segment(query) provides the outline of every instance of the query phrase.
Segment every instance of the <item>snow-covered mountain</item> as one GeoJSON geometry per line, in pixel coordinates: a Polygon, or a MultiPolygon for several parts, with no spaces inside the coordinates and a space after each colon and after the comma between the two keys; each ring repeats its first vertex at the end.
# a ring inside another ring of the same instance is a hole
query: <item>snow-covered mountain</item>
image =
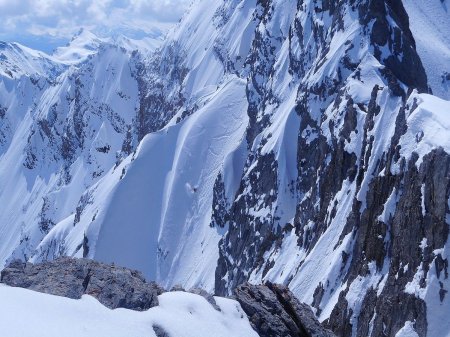
{"type": "Polygon", "coordinates": [[[448,271],[448,241],[450,181],[450,56],[448,0],[419,1],[365,0],[328,1],[310,0],[198,0],[156,51],[120,39],[104,40],[82,33],[69,46],[49,56],[12,44],[1,44],[0,60],[0,265],[17,257],[36,262],[64,255],[92,258],[135,268],[168,287],[178,284],[228,295],[242,282],[274,281],[288,285],[300,300],[314,306],[317,316],[339,336],[448,336],[450,325],[445,315],[450,309],[448,271]]]}
{"type": "Polygon", "coordinates": [[[102,37],[86,29],[82,28],[71,40],[66,46],[58,47],[54,52],[52,56],[58,61],[68,65],[79,64],[96,54],[103,45],[110,44],[123,48],[131,52],[138,50],[144,53],[148,53],[152,52],[162,44],[164,32],[159,31],[139,39],[125,36],[121,33],[114,33],[114,35],[110,37],[102,37]]]}

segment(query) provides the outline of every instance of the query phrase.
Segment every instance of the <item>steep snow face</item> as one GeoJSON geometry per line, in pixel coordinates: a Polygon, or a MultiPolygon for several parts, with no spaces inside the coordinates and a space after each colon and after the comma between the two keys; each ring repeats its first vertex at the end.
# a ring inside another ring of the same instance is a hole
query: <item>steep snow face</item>
{"type": "MultiPolygon", "coordinates": [[[[69,217],[73,227],[77,223],[84,207],[92,202],[86,191],[106,173],[134,150],[137,144],[138,122],[137,116],[140,105],[140,94],[136,68],[140,54],[110,43],[103,43],[90,57],[83,62],[69,67],[56,60],[54,69],[61,65],[66,68],[56,78],[49,74],[41,75],[37,73],[31,75],[23,74],[15,80],[3,75],[0,90],[2,110],[0,128],[0,162],[1,182],[0,197],[3,207],[0,230],[3,238],[0,257],[1,263],[12,257],[47,259],[67,253],[64,235],[60,233],[58,239],[51,241],[49,249],[44,252],[35,249],[57,223],[69,217]]],[[[77,245],[84,241],[83,235],[77,245]]]]}
{"type": "Polygon", "coordinates": [[[89,257],[138,269],[166,286],[202,287],[225,295],[242,282],[274,281],[288,285],[301,300],[312,305],[318,317],[340,336],[401,336],[407,334],[447,336],[450,326],[438,322],[442,309],[448,308],[448,232],[450,209],[449,103],[445,77],[440,71],[447,62],[446,24],[442,24],[435,35],[436,58],[431,57],[423,33],[434,31],[430,14],[446,22],[445,0],[421,10],[419,1],[318,1],[260,0],[198,1],[155,53],[141,53],[109,41],[100,43],[93,53],[54,77],[12,79],[2,75],[1,103],[6,109],[0,127],[4,135],[0,163],[0,212],[1,263],[16,256],[34,261],[65,255],[89,257]]]}
{"type": "Polygon", "coordinates": [[[2,324],[2,334],[13,337],[18,336],[44,335],[49,336],[147,336],[160,336],[162,331],[171,336],[199,337],[204,336],[211,336],[211,330],[217,336],[257,337],[238,302],[223,298],[216,297],[215,301],[222,311],[217,310],[201,296],[182,292],[166,293],[158,297],[159,305],[145,312],[138,312],[125,309],[111,310],[103,306],[95,299],[87,295],[79,300],[74,300],[35,292],[18,288],[11,288],[0,284],[0,295],[2,299],[0,306],[0,312],[2,324]]]}
{"type": "Polygon", "coordinates": [[[82,28],[72,39],[66,46],[62,47],[57,47],[53,55],[56,59],[64,63],[69,64],[76,64],[86,60],[90,56],[96,54],[98,50],[101,45],[108,41],[108,39],[103,39],[97,36],[88,30],[82,28]]]}
{"type": "Polygon", "coordinates": [[[216,91],[207,103],[191,117],[176,125],[168,127],[143,139],[135,155],[128,158],[112,170],[86,193],[90,200],[79,213],[78,223],[73,228],[73,221],[69,220],[58,223],[38,248],[43,254],[52,249],[52,243],[64,234],[67,252],[81,256],[83,252],[76,249],[86,233],[89,243],[89,256],[105,262],[115,262],[141,270],[150,278],[156,278],[165,285],[183,284],[187,286],[200,285],[212,291],[214,284],[214,272],[218,255],[217,246],[221,235],[214,229],[210,228],[213,187],[222,164],[229,156],[238,156],[237,160],[230,159],[230,164],[239,167],[239,153],[247,124],[240,112],[246,110],[245,85],[240,79],[231,79],[216,91]],[[186,271],[189,265],[190,272],[186,271]]]}
{"type": "Polygon", "coordinates": [[[35,79],[39,76],[55,76],[61,72],[64,69],[62,65],[58,63],[56,59],[42,52],[33,50],[17,43],[6,43],[0,41],[0,75],[6,79],[17,79],[23,76],[34,77],[35,79]]]}
{"type": "Polygon", "coordinates": [[[102,46],[109,44],[118,46],[125,49],[131,53],[136,50],[138,50],[143,53],[150,53],[157,49],[162,44],[162,32],[158,31],[138,39],[128,37],[125,35],[121,34],[110,37],[101,37],[86,29],[81,29],[66,46],[56,48],[52,56],[56,60],[67,65],[76,65],[85,61],[89,58],[98,53],[102,46]]]}
{"type": "Polygon", "coordinates": [[[440,1],[424,2],[416,0],[405,1],[404,4],[410,19],[410,26],[416,42],[418,52],[421,58],[427,73],[429,81],[429,85],[432,90],[433,94],[443,99],[450,100],[450,8],[450,2],[447,0],[440,1]]]}

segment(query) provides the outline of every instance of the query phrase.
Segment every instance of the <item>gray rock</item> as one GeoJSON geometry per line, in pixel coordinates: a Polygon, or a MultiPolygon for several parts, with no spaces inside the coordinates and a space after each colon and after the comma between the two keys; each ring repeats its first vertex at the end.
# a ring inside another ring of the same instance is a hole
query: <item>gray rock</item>
{"type": "Polygon", "coordinates": [[[1,273],[0,282],[13,287],[19,287],[50,294],[74,299],[78,299],[85,294],[93,296],[110,309],[121,308],[142,311],[158,305],[158,295],[164,291],[155,282],[147,282],[140,272],[112,265],[108,265],[85,259],[76,259],[64,257],[54,261],[37,264],[25,263],[17,260],[10,263],[1,273]]]}
{"type": "Polygon", "coordinates": [[[204,290],[199,288],[194,288],[189,291],[190,293],[202,296],[203,297],[213,306],[215,310],[220,311],[221,311],[220,307],[217,304],[214,298],[211,294],[204,290]]]}
{"type": "Polygon", "coordinates": [[[316,318],[313,312],[309,306],[299,302],[287,287],[270,283],[263,285],[253,285],[246,283],[236,288],[235,293],[236,300],[241,304],[242,308],[247,315],[254,330],[262,337],[286,337],[290,336],[303,337],[331,337],[335,336],[332,332],[324,328],[316,318]]]}
{"type": "Polygon", "coordinates": [[[181,285],[177,284],[178,285],[174,285],[170,290],[170,292],[175,292],[177,291],[184,292],[186,291],[181,285]]]}
{"type": "Polygon", "coordinates": [[[153,329],[157,337],[170,337],[170,335],[161,327],[157,325],[153,325],[153,329]]]}

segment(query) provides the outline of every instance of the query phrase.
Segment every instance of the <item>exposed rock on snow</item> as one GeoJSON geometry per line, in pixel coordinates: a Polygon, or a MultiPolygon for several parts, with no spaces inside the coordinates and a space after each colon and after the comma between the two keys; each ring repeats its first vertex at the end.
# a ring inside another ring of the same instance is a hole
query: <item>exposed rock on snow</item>
{"type": "MultiPolygon", "coordinates": [[[[18,261],[13,262],[1,272],[0,283],[13,287],[22,288],[73,299],[81,299],[83,295],[89,295],[96,298],[99,302],[111,309],[122,308],[143,311],[159,306],[158,297],[165,292],[153,282],[149,283],[137,272],[124,268],[84,259],[61,258],[54,261],[35,265],[18,261]]],[[[288,288],[284,286],[268,283],[260,286],[245,284],[238,287],[235,292],[235,298],[249,319],[252,327],[262,337],[331,337],[335,336],[331,331],[327,330],[320,324],[309,306],[298,301],[288,288]]],[[[227,308],[223,307],[224,299],[214,297],[203,290],[197,288],[187,292],[173,291],[171,296],[187,297],[195,295],[203,297],[211,308],[220,313],[224,310],[228,312],[227,308]]],[[[155,322],[152,326],[157,337],[175,337],[183,335],[168,333],[165,327],[155,322]]],[[[253,335],[242,330],[240,336],[253,335]]],[[[230,321],[226,323],[232,325],[236,322],[230,321]]],[[[245,317],[241,314],[241,320],[245,317]]],[[[190,311],[194,310],[191,306],[190,311]]]]}
{"type": "Polygon", "coordinates": [[[253,285],[246,283],[236,288],[235,293],[236,300],[241,304],[242,308],[248,316],[251,324],[261,337],[333,337],[335,336],[331,331],[326,329],[320,324],[309,306],[300,302],[287,287],[270,283],[263,285],[253,285]]]}
{"type": "Polygon", "coordinates": [[[219,306],[217,304],[213,296],[204,290],[199,288],[193,288],[195,289],[191,289],[189,292],[193,294],[199,295],[205,298],[214,308],[215,309],[219,311],[221,310],[219,306]]]}
{"type": "Polygon", "coordinates": [[[17,260],[9,264],[1,273],[0,282],[10,286],[24,288],[44,293],[76,299],[80,299],[85,294],[93,296],[101,303],[111,309],[122,308],[143,311],[158,305],[158,296],[164,291],[155,283],[146,281],[140,272],[112,265],[106,265],[95,261],[83,259],[60,258],[53,261],[40,264],[25,263],[17,260]]]}

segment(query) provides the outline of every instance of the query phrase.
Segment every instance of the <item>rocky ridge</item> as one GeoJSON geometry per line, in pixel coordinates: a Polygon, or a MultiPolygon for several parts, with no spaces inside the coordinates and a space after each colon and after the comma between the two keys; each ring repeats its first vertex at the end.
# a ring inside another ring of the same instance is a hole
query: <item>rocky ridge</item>
{"type": "MultiPolygon", "coordinates": [[[[144,311],[159,305],[157,296],[167,292],[154,282],[147,282],[139,272],[116,266],[103,264],[95,261],[84,259],[60,258],[53,261],[39,264],[26,263],[18,260],[12,262],[1,272],[0,283],[13,287],[18,287],[54,295],[75,299],[79,299],[84,295],[92,296],[105,306],[111,309],[122,308],[140,311],[144,311]]],[[[286,287],[269,283],[257,286],[246,284],[237,288],[234,297],[248,316],[253,328],[262,337],[334,337],[332,333],[321,326],[308,305],[300,303],[286,287]]],[[[204,297],[215,310],[221,311],[213,296],[201,289],[193,289],[188,292],[204,297]]],[[[153,326],[156,335],[170,337],[160,326],[153,326]]],[[[171,291],[184,291],[176,288],[171,291]]]]}
{"type": "Polygon", "coordinates": [[[234,295],[249,318],[250,322],[255,330],[261,336],[312,337],[335,337],[334,333],[326,329],[318,322],[316,317],[310,307],[306,304],[300,302],[287,287],[270,283],[263,285],[254,285],[246,283],[236,288],[234,295]]]}
{"type": "Polygon", "coordinates": [[[110,309],[123,308],[141,311],[147,310],[158,305],[158,297],[164,290],[153,282],[147,282],[140,272],[112,265],[106,265],[95,261],[83,259],[60,258],[53,261],[40,264],[26,263],[18,260],[14,261],[1,271],[0,282],[9,286],[23,288],[54,295],[75,299],[79,299],[84,295],[91,295],[101,303],[110,309]]]}

